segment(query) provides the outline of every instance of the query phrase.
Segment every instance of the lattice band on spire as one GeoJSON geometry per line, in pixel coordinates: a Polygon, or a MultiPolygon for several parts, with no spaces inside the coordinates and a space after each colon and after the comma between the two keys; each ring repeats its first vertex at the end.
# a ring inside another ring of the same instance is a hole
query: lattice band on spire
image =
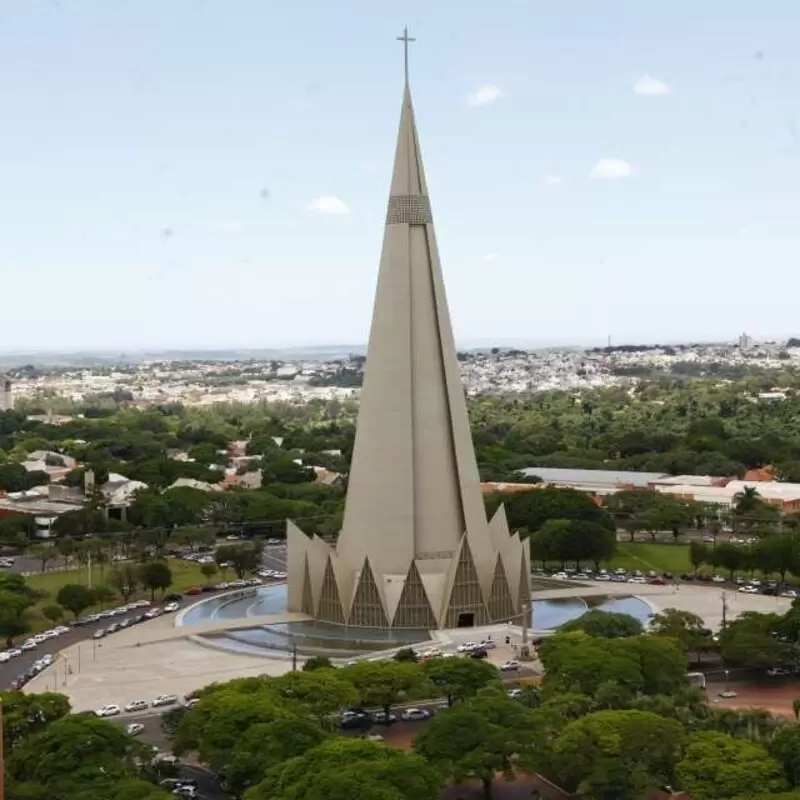
{"type": "Polygon", "coordinates": [[[399,195],[390,197],[389,200],[386,224],[388,225],[405,223],[415,225],[423,225],[432,223],[432,217],[429,199],[427,195],[399,195]]]}

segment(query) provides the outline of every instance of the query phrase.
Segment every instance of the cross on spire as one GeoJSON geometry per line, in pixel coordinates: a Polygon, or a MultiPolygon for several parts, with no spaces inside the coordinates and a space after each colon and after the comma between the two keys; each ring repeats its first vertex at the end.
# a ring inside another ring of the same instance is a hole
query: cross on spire
{"type": "Polygon", "coordinates": [[[404,56],[405,78],[407,84],[409,79],[408,56],[408,46],[410,42],[414,42],[415,38],[408,36],[408,31],[407,27],[404,27],[404,31],[402,36],[396,37],[398,41],[402,41],[404,44],[404,56]]]}

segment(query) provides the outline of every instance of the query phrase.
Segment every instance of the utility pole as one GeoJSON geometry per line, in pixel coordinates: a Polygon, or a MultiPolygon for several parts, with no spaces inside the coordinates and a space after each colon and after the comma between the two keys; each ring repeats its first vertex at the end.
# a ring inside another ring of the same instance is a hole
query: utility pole
{"type": "Polygon", "coordinates": [[[721,629],[724,631],[727,625],[727,614],[728,604],[727,593],[723,591],[721,594],[722,604],[722,612],[721,629]]]}
{"type": "MultiPolygon", "coordinates": [[[[293,643],[292,648],[292,671],[297,671],[297,645],[293,643]]],[[[1,796],[0,800],[4,800],[1,796]]]]}
{"type": "MultiPolygon", "coordinates": [[[[92,558],[91,549],[89,549],[87,555],[87,566],[88,588],[91,589],[92,587],[92,558]]],[[[0,800],[2,800],[1,796],[0,800]]]]}

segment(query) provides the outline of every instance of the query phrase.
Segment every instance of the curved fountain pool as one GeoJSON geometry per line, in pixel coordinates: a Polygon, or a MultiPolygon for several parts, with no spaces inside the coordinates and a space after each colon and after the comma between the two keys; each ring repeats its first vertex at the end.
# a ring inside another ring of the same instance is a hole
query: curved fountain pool
{"type": "MultiPolygon", "coordinates": [[[[240,653],[262,655],[277,651],[287,653],[296,648],[300,655],[326,655],[336,657],[350,657],[368,652],[418,643],[430,639],[429,632],[425,630],[390,630],[346,627],[309,621],[277,624],[204,635],[199,637],[214,646],[240,653]]],[[[235,620],[284,611],[286,607],[286,585],[271,585],[206,599],[189,608],[179,617],[178,625],[192,625],[212,621],[235,620]]],[[[598,597],[568,598],[533,601],[530,627],[535,631],[551,631],[593,608],[629,614],[645,623],[653,611],[647,603],[636,597],[598,597]]]]}

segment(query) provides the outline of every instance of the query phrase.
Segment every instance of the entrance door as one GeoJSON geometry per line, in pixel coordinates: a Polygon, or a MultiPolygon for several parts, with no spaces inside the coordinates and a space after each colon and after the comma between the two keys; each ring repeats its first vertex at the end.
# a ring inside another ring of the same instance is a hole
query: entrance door
{"type": "Polygon", "coordinates": [[[474,613],[470,612],[464,612],[459,614],[457,626],[459,628],[473,627],[475,623],[475,617],[474,613]]]}

